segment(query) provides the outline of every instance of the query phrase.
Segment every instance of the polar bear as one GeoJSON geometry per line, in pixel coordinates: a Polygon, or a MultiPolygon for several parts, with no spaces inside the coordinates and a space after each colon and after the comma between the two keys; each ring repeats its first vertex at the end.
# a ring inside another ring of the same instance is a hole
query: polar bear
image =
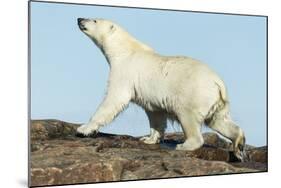
{"type": "Polygon", "coordinates": [[[76,132],[87,135],[97,132],[101,126],[105,125],[111,122],[119,113],[125,109],[130,102],[136,103],[144,109],[148,117],[150,125],[150,135],[140,139],[147,144],[154,144],[159,143],[164,133],[168,119],[177,121],[181,126],[184,133],[185,139],[184,143],[176,145],[176,150],[187,150],[191,151],[200,148],[204,142],[201,131],[201,126],[204,123],[212,129],[232,141],[234,154],[242,161],[244,156],[245,137],[243,131],[231,119],[229,112],[229,102],[225,85],[221,78],[206,65],[192,58],[180,56],[164,56],[157,53],[151,48],[143,43],[137,40],[121,27],[111,21],[103,19],[92,19],[78,18],[78,23],[80,30],[88,36],[100,49],[104,55],[110,67],[110,71],[108,83],[108,88],[106,96],[96,112],[91,118],[89,122],[79,127],[76,132]]]}

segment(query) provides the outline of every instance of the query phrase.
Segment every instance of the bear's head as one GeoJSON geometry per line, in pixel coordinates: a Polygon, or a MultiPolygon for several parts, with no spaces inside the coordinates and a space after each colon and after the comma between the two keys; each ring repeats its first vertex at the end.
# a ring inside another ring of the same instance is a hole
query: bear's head
{"type": "Polygon", "coordinates": [[[117,27],[117,25],[110,21],[102,19],[94,19],[78,18],[77,21],[78,21],[78,25],[81,31],[83,32],[94,41],[97,45],[101,46],[104,40],[114,33],[117,27]]]}

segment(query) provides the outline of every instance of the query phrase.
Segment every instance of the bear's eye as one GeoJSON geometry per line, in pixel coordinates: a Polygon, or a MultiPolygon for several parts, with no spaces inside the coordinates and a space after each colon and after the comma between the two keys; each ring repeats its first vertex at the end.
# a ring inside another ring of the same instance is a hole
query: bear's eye
{"type": "Polygon", "coordinates": [[[92,21],[95,23],[97,23],[97,21],[95,20],[92,21]]]}

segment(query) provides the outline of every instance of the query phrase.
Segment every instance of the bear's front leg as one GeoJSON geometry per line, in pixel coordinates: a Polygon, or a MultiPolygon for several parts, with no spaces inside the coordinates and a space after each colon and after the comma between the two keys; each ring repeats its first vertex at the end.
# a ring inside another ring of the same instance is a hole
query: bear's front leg
{"type": "Polygon", "coordinates": [[[154,112],[146,111],[146,113],[148,117],[150,125],[150,135],[148,136],[142,137],[140,140],[147,144],[154,144],[159,143],[164,134],[164,131],[167,125],[167,118],[165,114],[166,113],[158,112],[154,112]]]}
{"type": "Polygon", "coordinates": [[[87,136],[93,133],[97,133],[100,127],[109,123],[122,111],[123,111],[130,101],[130,94],[128,91],[124,90],[116,90],[112,93],[109,89],[108,94],[102,103],[99,107],[97,111],[92,117],[89,122],[80,126],[77,130],[77,132],[86,136],[87,136]]]}

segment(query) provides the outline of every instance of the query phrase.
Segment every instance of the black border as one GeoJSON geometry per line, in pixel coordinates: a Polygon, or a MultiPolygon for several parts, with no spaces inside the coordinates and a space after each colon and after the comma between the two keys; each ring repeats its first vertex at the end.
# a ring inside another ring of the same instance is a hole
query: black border
{"type": "Polygon", "coordinates": [[[28,1],[28,43],[27,41],[28,45],[28,77],[28,90],[27,88],[28,94],[28,134],[27,132],[28,138],[28,175],[28,179],[27,177],[28,183],[28,187],[31,187],[31,132],[30,134],[31,130],[31,1],[28,1]]]}
{"type": "Polygon", "coordinates": [[[268,16],[264,15],[246,14],[231,13],[219,12],[195,11],[189,10],[178,10],[172,9],[154,8],[142,7],[111,5],[93,4],[85,3],[63,2],[49,1],[33,0],[29,0],[28,3],[28,187],[45,187],[62,186],[73,185],[96,184],[104,183],[125,182],[151,180],[171,179],[182,178],[199,177],[214,176],[233,175],[248,174],[265,173],[269,172],[269,166],[267,161],[267,170],[263,171],[255,172],[229,173],[223,174],[213,174],[209,175],[191,176],[167,177],[169,178],[154,178],[146,179],[126,180],[114,181],[94,182],[80,183],[72,184],[67,184],[49,185],[31,186],[31,161],[30,153],[31,149],[30,146],[31,140],[30,136],[31,118],[31,3],[34,2],[38,3],[55,4],[81,5],[82,6],[94,6],[107,7],[140,9],[149,10],[171,11],[184,12],[200,13],[213,14],[217,14],[228,15],[241,16],[262,17],[266,18],[266,71],[266,128],[266,135],[267,157],[268,160],[268,140],[269,142],[268,135],[268,16]]]}

